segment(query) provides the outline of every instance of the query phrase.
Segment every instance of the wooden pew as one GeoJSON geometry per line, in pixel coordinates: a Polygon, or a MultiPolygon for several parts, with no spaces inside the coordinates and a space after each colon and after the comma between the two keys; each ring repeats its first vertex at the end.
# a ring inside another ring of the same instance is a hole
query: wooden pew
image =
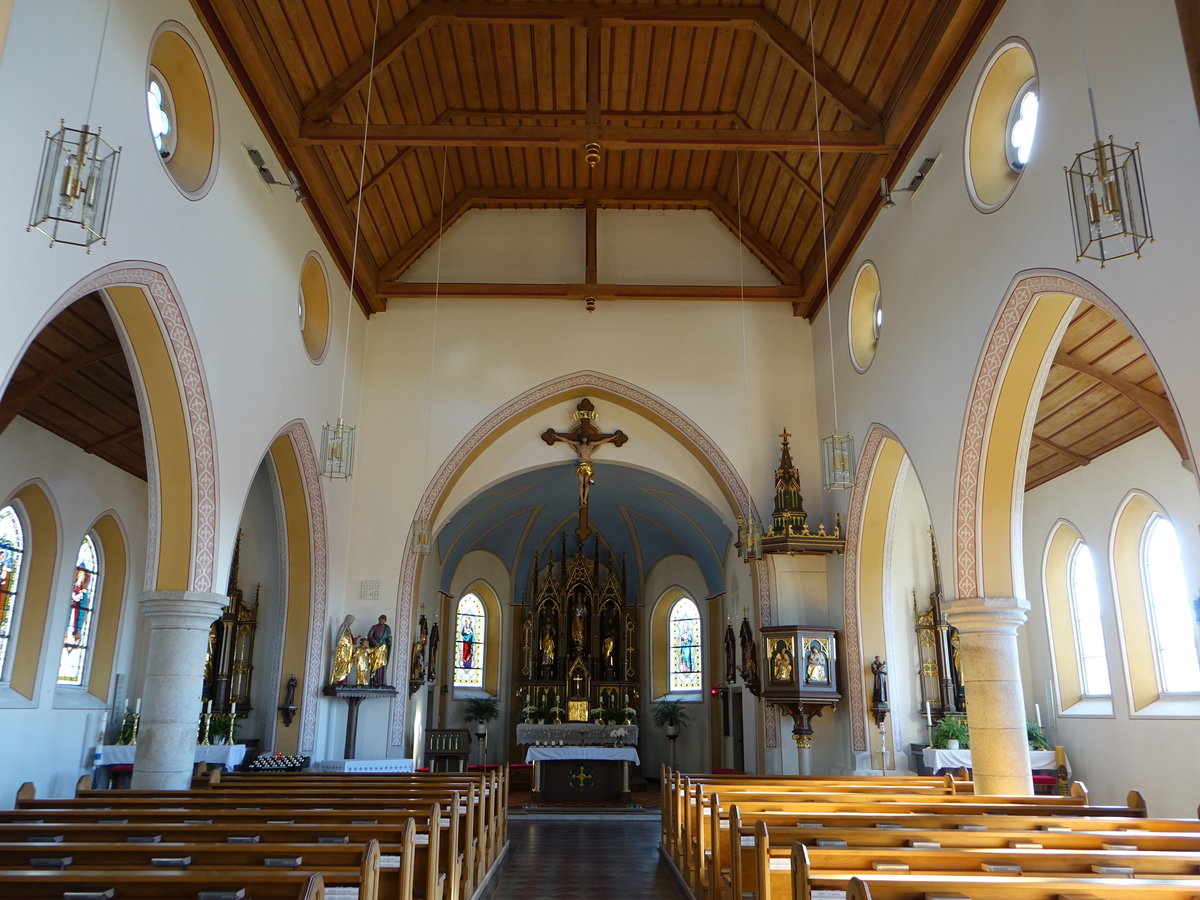
{"type": "MultiPolygon", "coordinates": [[[[414,879],[423,896],[431,900],[459,897],[456,863],[457,855],[447,833],[456,826],[457,817],[442,818],[440,804],[434,803],[422,809],[359,810],[349,819],[345,812],[297,809],[287,819],[278,811],[245,810],[207,811],[202,817],[192,810],[111,810],[108,816],[89,809],[0,811],[0,820],[12,826],[0,825],[0,833],[11,834],[13,829],[73,840],[88,839],[80,835],[96,833],[90,829],[107,825],[129,838],[165,840],[168,834],[179,840],[200,840],[202,834],[216,835],[215,840],[243,839],[285,843],[291,842],[318,843],[324,838],[344,836],[358,843],[377,838],[385,855],[393,855],[392,845],[403,846],[406,831],[414,818],[416,831],[413,843],[414,879]],[[442,825],[449,820],[449,830],[442,825]]],[[[381,868],[381,880],[392,881],[392,877],[381,868]]]]}
{"type": "Polygon", "coordinates": [[[907,876],[879,873],[866,878],[856,878],[849,881],[846,900],[925,900],[932,897],[946,898],[959,897],[975,900],[1127,900],[1192,900],[1200,894],[1200,880],[1168,882],[1145,879],[1134,880],[1097,878],[1085,879],[1059,879],[1030,877],[932,876],[917,878],[907,876]]]}
{"type": "Polygon", "coordinates": [[[104,890],[112,890],[115,898],[143,898],[147,900],[195,900],[201,890],[231,892],[244,888],[246,900],[325,900],[325,887],[321,875],[287,870],[265,871],[261,869],[195,873],[182,870],[147,869],[122,870],[102,869],[84,870],[11,869],[0,871],[0,896],[33,900],[62,900],[68,892],[78,892],[79,899],[104,896],[104,890]]]}
{"type": "MultiPolygon", "coordinates": [[[[116,869],[131,870],[161,868],[208,874],[210,878],[219,878],[223,869],[249,870],[258,868],[296,870],[321,875],[326,886],[350,886],[358,889],[358,900],[379,900],[380,847],[378,841],[371,840],[364,844],[245,844],[209,843],[133,844],[125,842],[0,843],[0,871],[33,868],[101,870],[116,869]]],[[[399,893],[383,895],[383,900],[401,900],[399,893]]],[[[412,900],[410,882],[405,900],[412,900]]]]}

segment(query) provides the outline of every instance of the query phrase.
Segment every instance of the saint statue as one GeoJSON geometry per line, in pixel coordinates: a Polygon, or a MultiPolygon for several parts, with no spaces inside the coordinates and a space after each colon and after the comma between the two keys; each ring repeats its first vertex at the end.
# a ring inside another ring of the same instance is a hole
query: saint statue
{"type": "Polygon", "coordinates": [[[806,664],[805,679],[806,683],[816,683],[827,684],[829,681],[827,665],[828,661],[827,656],[819,641],[814,640],[810,642],[805,658],[806,664]]]}
{"type": "Polygon", "coordinates": [[[587,610],[581,595],[577,597],[576,603],[572,609],[571,632],[572,639],[576,642],[577,646],[582,647],[585,640],[585,634],[584,621],[587,614],[587,610]]]}
{"type": "Polygon", "coordinates": [[[335,638],[332,668],[330,678],[330,684],[345,684],[353,663],[355,641],[351,628],[356,618],[352,615],[347,615],[339,629],[335,638]]]}
{"type": "Polygon", "coordinates": [[[741,676],[744,682],[753,692],[757,691],[759,684],[759,676],[757,662],[757,648],[748,619],[744,617],[740,630],[740,640],[742,656],[741,676]]]}
{"type": "Polygon", "coordinates": [[[357,685],[364,686],[370,683],[372,658],[370,645],[366,636],[360,636],[353,651],[353,666],[357,685]]]}
{"type": "Polygon", "coordinates": [[[555,654],[556,648],[552,625],[547,621],[543,628],[540,640],[543,665],[552,665],[555,660],[555,654]]]}
{"type": "Polygon", "coordinates": [[[735,653],[736,641],[731,624],[727,624],[724,636],[723,643],[725,659],[725,676],[726,682],[731,684],[735,682],[737,672],[736,657],[735,653]]]}
{"type": "Polygon", "coordinates": [[[880,656],[876,655],[871,665],[871,669],[873,676],[872,703],[876,706],[888,704],[888,687],[886,663],[880,656]]]}
{"type": "Polygon", "coordinates": [[[793,654],[785,640],[777,640],[771,656],[771,679],[778,682],[788,682],[793,680],[793,654]]]}
{"type": "Polygon", "coordinates": [[[602,641],[602,656],[606,664],[610,669],[614,664],[613,654],[615,643],[614,638],[611,633],[605,635],[602,641]]]}
{"type": "Polygon", "coordinates": [[[391,654],[392,640],[392,630],[388,624],[386,615],[380,615],[377,623],[368,630],[367,636],[368,644],[372,651],[371,656],[372,673],[369,682],[374,686],[386,686],[386,668],[391,654]]]}

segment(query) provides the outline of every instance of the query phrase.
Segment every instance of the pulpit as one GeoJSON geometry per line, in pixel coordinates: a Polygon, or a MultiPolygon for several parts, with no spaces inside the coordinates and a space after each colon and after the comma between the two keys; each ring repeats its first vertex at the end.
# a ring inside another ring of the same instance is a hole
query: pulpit
{"type": "Polygon", "coordinates": [[[813,732],[811,720],[827,708],[836,709],[842,699],[838,689],[837,654],[837,632],[832,628],[816,626],[783,625],[779,626],[764,626],[761,630],[763,664],[761,698],[782,708],[794,721],[792,734],[798,748],[800,774],[811,774],[810,750],[813,732]]]}

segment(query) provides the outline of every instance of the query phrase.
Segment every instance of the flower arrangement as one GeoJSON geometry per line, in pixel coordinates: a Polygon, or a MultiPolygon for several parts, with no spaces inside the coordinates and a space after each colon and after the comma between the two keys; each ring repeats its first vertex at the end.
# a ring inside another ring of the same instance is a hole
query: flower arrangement
{"type": "Polygon", "coordinates": [[[607,732],[608,736],[612,738],[615,746],[619,747],[623,745],[625,737],[628,735],[628,731],[623,727],[616,727],[611,729],[607,732]]]}

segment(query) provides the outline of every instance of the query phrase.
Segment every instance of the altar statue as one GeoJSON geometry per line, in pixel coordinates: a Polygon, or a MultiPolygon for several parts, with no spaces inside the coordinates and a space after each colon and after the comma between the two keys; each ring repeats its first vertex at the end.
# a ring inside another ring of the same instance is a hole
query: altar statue
{"type": "Polygon", "coordinates": [[[353,664],[357,686],[367,686],[371,680],[372,649],[366,636],[360,636],[353,652],[353,664]]]}
{"type": "Polygon", "coordinates": [[[555,641],[552,625],[548,622],[544,625],[540,639],[543,665],[553,665],[555,658],[555,641]]]}
{"type": "Polygon", "coordinates": [[[606,664],[610,669],[614,664],[613,652],[615,645],[615,640],[611,634],[606,634],[602,641],[602,656],[606,664]]]}
{"type": "Polygon", "coordinates": [[[371,661],[372,673],[369,682],[374,686],[386,686],[386,668],[391,654],[392,640],[392,630],[388,624],[386,615],[380,615],[377,624],[372,626],[367,633],[368,644],[371,649],[371,661]]]}
{"type": "Polygon", "coordinates": [[[771,655],[771,676],[773,681],[780,682],[788,682],[793,680],[793,655],[786,641],[782,640],[777,640],[771,655]]]}
{"type": "Polygon", "coordinates": [[[877,706],[888,704],[888,687],[886,661],[882,660],[880,656],[876,655],[870,667],[873,675],[872,704],[877,706]]]}
{"type": "Polygon", "coordinates": [[[814,640],[810,642],[805,658],[806,664],[805,683],[812,683],[825,684],[829,682],[828,671],[828,658],[819,641],[814,640]]]}
{"type": "Polygon", "coordinates": [[[329,684],[345,684],[353,663],[355,639],[351,631],[351,627],[356,619],[353,615],[347,615],[338,630],[334,644],[333,660],[329,684]]]}

